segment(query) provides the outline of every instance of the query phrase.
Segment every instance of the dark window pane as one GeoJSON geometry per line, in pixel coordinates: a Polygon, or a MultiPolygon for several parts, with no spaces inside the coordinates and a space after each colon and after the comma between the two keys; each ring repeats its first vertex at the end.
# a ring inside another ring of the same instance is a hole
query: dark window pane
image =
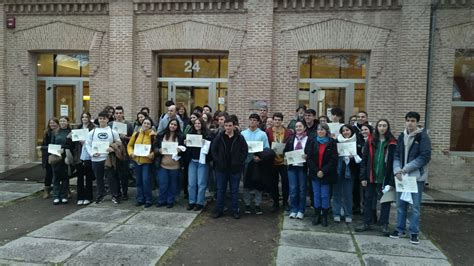
{"type": "Polygon", "coordinates": [[[472,137],[474,134],[474,107],[452,107],[451,126],[451,140],[450,151],[474,151],[474,138],[472,137]]]}
{"type": "Polygon", "coordinates": [[[452,94],[453,101],[474,101],[474,50],[456,50],[455,62],[454,66],[453,95],[452,94]]]}

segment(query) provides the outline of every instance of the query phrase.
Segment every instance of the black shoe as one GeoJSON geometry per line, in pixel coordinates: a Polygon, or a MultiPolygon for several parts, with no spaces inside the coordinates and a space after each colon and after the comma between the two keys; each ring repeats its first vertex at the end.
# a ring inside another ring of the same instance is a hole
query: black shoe
{"type": "Polygon", "coordinates": [[[322,225],[323,227],[327,227],[328,225],[328,220],[327,218],[329,209],[323,209],[322,212],[322,225]]]}
{"type": "Polygon", "coordinates": [[[212,214],[212,218],[216,219],[222,216],[224,214],[221,212],[215,212],[212,214]]]}
{"type": "Polygon", "coordinates": [[[234,219],[240,219],[240,213],[238,212],[234,212],[233,215],[234,219]]]}
{"type": "Polygon", "coordinates": [[[369,224],[365,224],[365,222],[362,226],[355,229],[355,232],[362,232],[371,231],[372,229],[370,225],[369,224]]]}
{"type": "Polygon", "coordinates": [[[173,208],[174,204],[173,203],[169,203],[168,205],[167,203],[167,208],[173,208]]]}
{"type": "Polygon", "coordinates": [[[420,243],[419,239],[418,234],[412,234],[410,238],[410,243],[416,245],[418,245],[420,243]]]}
{"type": "Polygon", "coordinates": [[[156,207],[158,208],[162,207],[167,205],[164,203],[157,203],[156,207]]]}
{"type": "Polygon", "coordinates": [[[391,234],[388,236],[393,239],[397,239],[401,237],[405,237],[406,235],[406,233],[402,232],[404,233],[400,233],[400,232],[396,230],[391,234]]]}
{"type": "Polygon", "coordinates": [[[260,206],[255,206],[255,211],[256,215],[260,215],[264,213],[263,212],[260,206]]]}
{"type": "Polygon", "coordinates": [[[136,202],[135,206],[138,207],[144,205],[144,203],[142,202],[136,202]]]}
{"type": "Polygon", "coordinates": [[[195,209],[194,207],[194,211],[201,211],[202,210],[204,206],[199,204],[196,204],[195,209]]]}
{"type": "Polygon", "coordinates": [[[185,209],[189,210],[193,210],[195,208],[195,204],[188,204],[187,208],[185,209]]]}
{"type": "Polygon", "coordinates": [[[104,197],[98,197],[96,200],[96,204],[99,204],[103,202],[104,201],[104,197]]]}
{"type": "Polygon", "coordinates": [[[246,205],[245,208],[245,214],[251,214],[251,207],[248,205],[246,205]]]}
{"type": "Polygon", "coordinates": [[[315,216],[312,221],[312,225],[319,225],[321,222],[321,208],[316,208],[315,211],[315,216]]]}
{"type": "Polygon", "coordinates": [[[112,202],[115,204],[119,204],[120,202],[120,200],[116,197],[112,197],[112,202]]]}
{"type": "Polygon", "coordinates": [[[152,206],[152,203],[145,203],[144,206],[144,208],[148,208],[152,206]]]}

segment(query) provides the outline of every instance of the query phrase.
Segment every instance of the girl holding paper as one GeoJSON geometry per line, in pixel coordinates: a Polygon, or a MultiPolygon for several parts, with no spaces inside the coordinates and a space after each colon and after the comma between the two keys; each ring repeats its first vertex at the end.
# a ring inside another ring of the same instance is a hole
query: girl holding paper
{"type": "MultiPolygon", "coordinates": [[[[361,173],[360,177],[362,187],[366,188],[365,193],[364,216],[364,226],[355,229],[359,232],[367,231],[371,230],[371,224],[375,223],[376,211],[373,207],[376,206],[376,201],[382,197],[383,193],[387,193],[395,187],[393,172],[393,162],[397,141],[391,132],[389,120],[381,119],[376,124],[376,128],[373,136],[369,135],[364,147],[363,157],[361,164],[361,173]]],[[[382,226],[382,231],[385,235],[389,233],[388,228],[390,208],[391,201],[382,202],[379,222],[382,226]]]]}
{"type": "MultiPolygon", "coordinates": [[[[92,169],[91,157],[88,153],[84,144],[86,142],[82,140],[75,143],[75,151],[80,159],[75,166],[77,174],[77,205],[88,205],[93,199],[93,183],[94,175],[92,169]]],[[[90,131],[96,127],[91,121],[91,116],[89,112],[84,112],[81,116],[81,124],[77,129],[87,129],[90,131]]]]}
{"type": "Polygon", "coordinates": [[[205,201],[205,193],[207,186],[208,169],[207,158],[208,150],[209,152],[210,138],[205,121],[201,118],[194,120],[190,134],[201,135],[203,140],[203,147],[187,147],[186,154],[189,162],[188,173],[188,197],[189,202],[187,210],[192,210],[199,211],[203,209],[205,201]],[[207,144],[204,144],[204,140],[208,140],[207,144]]]}
{"type": "Polygon", "coordinates": [[[145,118],[142,122],[141,129],[137,132],[133,133],[127,147],[128,154],[134,163],[134,172],[136,179],[137,192],[136,199],[136,206],[140,206],[144,205],[145,208],[151,207],[153,202],[152,195],[152,184],[150,174],[151,164],[153,163],[154,155],[153,151],[151,148],[154,138],[154,134],[152,128],[152,122],[149,118],[145,118]],[[137,144],[146,145],[150,145],[148,156],[138,155],[135,148],[137,144]]]}
{"type": "Polygon", "coordinates": [[[52,117],[48,122],[47,130],[45,131],[41,148],[42,152],[42,163],[43,167],[46,171],[44,182],[44,188],[43,199],[46,199],[50,197],[53,174],[52,166],[49,164],[48,159],[49,156],[48,151],[48,145],[51,144],[52,138],[59,126],[59,119],[52,117]]]}
{"type": "Polygon", "coordinates": [[[56,205],[60,203],[67,204],[68,202],[69,173],[68,165],[65,162],[65,149],[73,150],[73,143],[70,137],[71,129],[69,125],[69,118],[66,116],[61,116],[59,119],[59,128],[53,135],[51,144],[61,145],[61,150],[58,152],[61,154],[62,160],[53,166],[53,204],[56,205]]]}
{"type": "Polygon", "coordinates": [[[359,164],[362,160],[360,156],[363,143],[359,141],[352,126],[348,124],[344,124],[340,129],[337,139],[338,145],[341,143],[355,143],[356,151],[350,151],[350,155],[344,154],[339,154],[339,158],[337,166],[337,173],[338,177],[337,182],[333,187],[333,214],[335,222],[341,222],[341,210],[344,210],[345,222],[350,224],[352,220],[353,190],[353,186],[355,175],[358,171],[359,164]]]}
{"type": "Polygon", "coordinates": [[[158,135],[154,142],[153,147],[156,159],[155,160],[155,165],[157,169],[157,180],[159,184],[159,193],[157,207],[167,206],[167,208],[172,208],[174,205],[175,197],[178,187],[178,179],[180,178],[181,170],[180,161],[181,157],[177,155],[184,150],[184,140],[181,134],[180,123],[175,119],[171,119],[168,123],[167,127],[164,129],[162,134],[158,135]],[[170,142],[178,145],[178,149],[171,151],[165,151],[162,147],[164,142],[170,142]]]}
{"type": "MultiPolygon", "coordinates": [[[[306,201],[306,186],[307,168],[306,164],[289,165],[288,168],[289,193],[290,207],[290,212],[289,219],[303,219],[305,211],[306,201]]],[[[295,134],[290,137],[287,142],[285,146],[284,153],[286,152],[303,149],[304,150],[308,140],[305,123],[301,121],[297,121],[295,125],[295,134]]]]}
{"type": "Polygon", "coordinates": [[[327,218],[330,204],[330,185],[336,183],[337,179],[336,167],[338,158],[336,142],[332,137],[327,123],[318,124],[316,138],[306,146],[305,153],[308,157],[309,176],[311,177],[314,196],[315,217],[313,219],[312,224],[317,225],[321,223],[324,227],[328,226],[328,222],[327,218]]]}

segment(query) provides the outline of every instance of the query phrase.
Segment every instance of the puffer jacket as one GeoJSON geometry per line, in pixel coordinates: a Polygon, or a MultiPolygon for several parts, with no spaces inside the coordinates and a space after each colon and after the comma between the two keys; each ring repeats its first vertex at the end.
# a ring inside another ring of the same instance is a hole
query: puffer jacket
{"type": "Polygon", "coordinates": [[[409,134],[406,129],[398,138],[396,150],[395,151],[393,169],[394,174],[395,174],[402,169],[410,176],[416,176],[418,181],[427,181],[427,174],[426,167],[430,160],[432,151],[430,138],[424,129],[419,129],[409,134]],[[405,137],[408,142],[412,142],[408,151],[408,156],[405,155],[405,137]]]}
{"type": "MultiPolygon", "coordinates": [[[[153,130],[149,129],[145,131],[140,130],[139,132],[134,132],[128,143],[127,148],[128,154],[133,161],[139,164],[148,164],[153,163],[154,159],[153,156],[151,159],[147,157],[141,156],[136,156],[132,157],[133,151],[134,153],[134,148],[135,144],[139,144],[152,145],[154,140],[154,136],[151,136],[152,131],[153,130]]],[[[153,154],[153,149],[150,148],[150,153],[153,154]]]]}

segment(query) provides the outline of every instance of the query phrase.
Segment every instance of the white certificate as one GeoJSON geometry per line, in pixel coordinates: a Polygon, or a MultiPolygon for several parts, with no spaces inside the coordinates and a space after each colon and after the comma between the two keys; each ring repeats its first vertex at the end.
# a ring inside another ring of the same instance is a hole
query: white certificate
{"type": "Polygon", "coordinates": [[[187,134],[186,137],[186,146],[191,147],[202,147],[202,135],[196,134],[187,134]]]}
{"type": "Polygon", "coordinates": [[[402,177],[402,181],[399,181],[395,176],[394,180],[395,179],[396,190],[397,192],[401,192],[418,193],[418,189],[417,184],[416,177],[414,176],[403,175],[402,177]]]}
{"type": "Polygon", "coordinates": [[[51,144],[49,144],[48,147],[48,153],[56,155],[61,156],[60,151],[62,149],[61,145],[51,144]]]}
{"type": "Polygon", "coordinates": [[[285,147],[285,143],[273,142],[272,143],[271,149],[277,153],[275,154],[282,155],[285,147]]]}
{"type": "Polygon", "coordinates": [[[90,131],[86,128],[87,129],[76,129],[72,130],[72,140],[73,142],[80,141],[85,141],[87,136],[89,132],[90,131]]]}
{"type": "Polygon", "coordinates": [[[167,142],[163,141],[162,144],[162,154],[166,155],[170,155],[177,154],[178,142],[167,142]]]}
{"type": "Polygon", "coordinates": [[[93,141],[92,144],[92,153],[94,154],[98,153],[99,154],[108,154],[107,148],[108,149],[110,145],[111,144],[107,141],[93,141]]]}
{"type": "Polygon", "coordinates": [[[127,124],[119,122],[113,122],[112,127],[112,129],[116,131],[120,134],[128,135],[127,134],[127,124]]]}
{"type": "Polygon", "coordinates": [[[288,165],[292,165],[305,163],[306,161],[306,159],[304,157],[304,150],[302,149],[298,149],[300,150],[296,150],[288,152],[285,153],[285,157],[288,165]]]}
{"type": "Polygon", "coordinates": [[[348,156],[353,155],[353,156],[357,155],[357,151],[356,142],[350,142],[346,143],[337,143],[337,147],[339,156],[348,156]]]}
{"type": "Polygon", "coordinates": [[[151,145],[149,144],[135,144],[133,154],[137,156],[141,156],[145,157],[149,155],[151,150],[151,145]]]}
{"type": "Polygon", "coordinates": [[[339,135],[339,131],[341,127],[344,124],[338,123],[327,123],[328,126],[330,130],[330,133],[335,135],[337,137],[339,135]]]}
{"type": "Polygon", "coordinates": [[[262,152],[263,150],[263,141],[247,141],[248,149],[248,153],[253,153],[262,152]]]}
{"type": "Polygon", "coordinates": [[[381,203],[390,202],[394,202],[396,201],[396,197],[395,190],[391,189],[391,190],[383,194],[383,195],[380,200],[381,203]]]}

